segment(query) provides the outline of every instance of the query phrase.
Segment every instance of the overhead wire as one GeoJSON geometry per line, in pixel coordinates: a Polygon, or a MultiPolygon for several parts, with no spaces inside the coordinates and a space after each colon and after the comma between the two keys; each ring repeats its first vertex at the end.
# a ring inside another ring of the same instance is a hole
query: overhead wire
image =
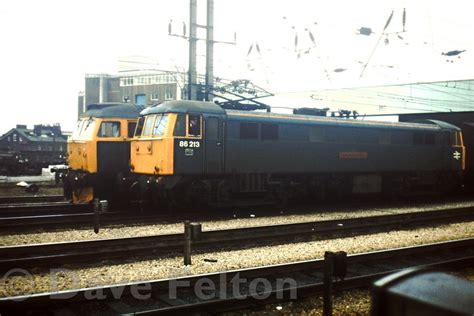
{"type": "MultiPolygon", "coordinates": [[[[470,94],[461,94],[461,97],[467,97],[462,100],[451,100],[447,99],[399,94],[382,91],[371,90],[364,88],[358,89],[348,89],[321,91],[278,92],[274,95],[284,95],[290,93],[309,93],[314,92],[320,97],[320,101],[337,102],[344,104],[362,105],[378,107],[382,106],[388,108],[427,111],[441,110],[445,111],[464,110],[470,110],[474,109],[474,103],[469,98],[470,94]],[[402,102],[407,105],[401,106],[392,104],[391,103],[402,102]],[[362,102],[358,102],[356,102],[362,100],[373,100],[374,103],[362,102]],[[330,95],[333,93],[339,93],[344,96],[338,96],[330,95]],[[412,105],[419,105],[418,107],[412,105]]],[[[460,97],[460,95],[445,91],[440,90],[433,88],[430,90],[430,86],[421,86],[409,84],[410,94],[415,90],[425,91],[429,90],[441,94],[451,95],[454,97],[460,97]]],[[[399,87],[407,87],[407,85],[402,85],[399,87]]]]}
{"type": "MultiPolygon", "coordinates": [[[[439,104],[434,104],[431,102],[424,100],[418,100],[407,98],[400,98],[387,96],[383,97],[358,96],[353,99],[361,99],[374,100],[374,103],[370,103],[370,105],[376,106],[380,106],[382,103],[385,107],[396,108],[406,108],[407,104],[411,105],[410,109],[414,109],[413,105],[430,106],[431,110],[435,108],[452,110],[454,108],[463,108],[461,109],[472,108],[473,107],[458,105],[460,104],[447,104],[443,103],[439,104]],[[398,102],[406,105],[404,106],[394,105],[393,102],[398,102]]],[[[344,103],[352,103],[357,104],[357,102],[340,97],[337,100],[344,103]]],[[[337,101],[334,99],[325,98],[323,101],[328,100],[332,100],[337,101]]],[[[369,105],[369,103],[364,104],[369,105]]]]}

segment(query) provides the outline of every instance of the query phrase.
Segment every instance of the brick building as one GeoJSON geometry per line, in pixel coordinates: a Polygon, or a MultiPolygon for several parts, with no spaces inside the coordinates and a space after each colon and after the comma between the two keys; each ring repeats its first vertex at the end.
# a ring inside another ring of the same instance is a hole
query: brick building
{"type": "Polygon", "coordinates": [[[34,125],[34,129],[28,129],[26,125],[16,125],[16,127],[11,129],[0,137],[0,151],[5,152],[14,152],[21,153],[24,158],[28,159],[29,162],[41,165],[46,164],[56,164],[63,163],[65,159],[67,147],[67,135],[64,135],[59,124],[53,125],[34,125]]]}
{"type": "Polygon", "coordinates": [[[124,72],[119,75],[100,74],[96,75],[86,75],[85,80],[85,91],[80,94],[78,98],[78,113],[79,115],[85,111],[87,105],[95,103],[114,102],[128,102],[140,105],[147,106],[168,100],[182,99],[182,95],[183,91],[181,87],[184,80],[184,74],[177,72],[150,70],[146,71],[145,70],[124,72]]]}

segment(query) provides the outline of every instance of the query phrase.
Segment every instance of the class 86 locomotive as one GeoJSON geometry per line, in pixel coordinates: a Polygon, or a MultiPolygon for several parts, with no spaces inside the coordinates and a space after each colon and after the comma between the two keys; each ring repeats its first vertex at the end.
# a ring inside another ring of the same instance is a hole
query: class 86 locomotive
{"type": "Polygon", "coordinates": [[[65,196],[72,199],[74,203],[86,203],[92,201],[95,197],[115,201],[121,198],[119,188],[123,187],[122,181],[126,181],[129,172],[130,146],[130,140],[133,136],[140,111],[144,108],[128,103],[101,103],[89,105],[84,113],[80,116],[75,130],[68,141],[67,149],[68,159],[68,169],[63,179],[64,190],[65,196]]]}
{"type": "Polygon", "coordinates": [[[145,109],[141,114],[134,137],[131,143],[131,171],[137,175],[142,199],[151,199],[154,204],[184,203],[192,206],[195,202],[224,203],[236,198],[276,199],[281,200],[305,198],[318,199],[356,194],[421,194],[425,192],[446,192],[461,189],[464,166],[465,152],[460,129],[445,122],[430,120],[419,123],[400,123],[365,121],[307,115],[302,115],[226,110],[214,103],[197,101],[170,101],[145,109]]]}

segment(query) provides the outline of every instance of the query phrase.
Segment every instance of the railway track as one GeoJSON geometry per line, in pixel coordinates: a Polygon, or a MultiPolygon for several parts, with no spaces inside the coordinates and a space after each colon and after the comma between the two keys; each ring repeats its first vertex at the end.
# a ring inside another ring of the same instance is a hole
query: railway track
{"type": "MultiPolygon", "coordinates": [[[[91,229],[94,225],[94,213],[88,208],[82,208],[82,206],[74,206],[69,210],[62,209],[57,211],[52,210],[50,214],[44,215],[31,215],[7,217],[0,217],[0,229],[3,233],[14,232],[16,233],[20,232],[25,233],[29,231],[33,231],[49,229],[54,230],[90,227],[91,229]]],[[[160,223],[175,222],[184,219],[174,216],[174,217],[162,215],[142,214],[137,215],[133,213],[119,212],[108,212],[100,215],[100,222],[102,226],[119,225],[136,225],[156,223],[160,223]]]]}
{"type": "MultiPolygon", "coordinates": [[[[323,260],[318,259],[291,263],[190,276],[174,277],[165,279],[75,290],[11,297],[0,298],[0,312],[5,315],[57,313],[102,315],[123,314],[170,314],[198,312],[214,312],[263,304],[278,300],[296,299],[310,295],[316,295],[323,290],[323,260]]],[[[474,238],[351,255],[347,256],[347,273],[345,279],[336,282],[334,287],[338,290],[369,286],[373,281],[393,272],[412,267],[421,267],[437,269],[460,269],[474,264],[474,238]]]]}
{"type": "MultiPolygon", "coordinates": [[[[56,202],[18,203],[12,204],[0,205],[0,230],[4,233],[14,232],[17,233],[20,231],[24,233],[31,231],[50,229],[58,230],[76,228],[92,227],[94,223],[94,215],[92,205],[88,204],[72,204],[68,201],[56,202]]],[[[128,209],[104,212],[100,214],[100,222],[102,226],[115,225],[135,225],[155,223],[174,223],[183,221],[189,219],[232,219],[232,213],[220,213],[209,211],[205,214],[202,212],[181,212],[177,215],[173,213],[167,212],[158,214],[149,212],[141,212],[135,209],[129,207],[128,209]]]]}
{"type": "MultiPolygon", "coordinates": [[[[76,228],[88,228],[93,226],[93,211],[91,205],[74,205],[65,200],[56,202],[26,203],[18,203],[10,205],[0,205],[0,230],[5,233],[13,232],[17,233],[20,231],[26,233],[30,231],[61,230],[76,228]]],[[[235,218],[246,218],[255,216],[260,217],[278,216],[282,214],[305,214],[314,213],[314,206],[302,205],[290,209],[276,206],[272,207],[254,208],[242,207],[223,210],[206,209],[198,210],[185,210],[178,212],[169,212],[156,214],[149,212],[140,213],[136,208],[132,207],[115,212],[108,212],[101,215],[101,226],[121,224],[126,225],[137,225],[155,223],[175,223],[187,220],[225,220],[235,218]]],[[[437,201],[429,201],[425,199],[406,204],[396,203],[385,203],[375,202],[371,203],[357,202],[321,205],[319,211],[328,212],[342,212],[357,212],[367,208],[381,209],[403,207],[419,208],[438,207],[439,203],[472,203],[472,198],[468,199],[460,198],[437,201]]],[[[389,209],[386,213],[393,213],[389,209]]]]}
{"type": "MultiPolygon", "coordinates": [[[[10,223],[14,223],[15,219],[16,218],[41,216],[56,215],[64,215],[76,213],[92,212],[91,207],[87,205],[74,205],[67,201],[60,201],[56,202],[46,202],[24,203],[20,203],[0,205],[0,228],[4,219],[8,218],[10,223]]],[[[23,221],[21,224],[25,224],[23,221]]]]}
{"type": "MultiPolygon", "coordinates": [[[[237,248],[257,246],[263,244],[281,242],[285,243],[289,242],[322,239],[327,239],[394,230],[412,228],[438,224],[473,220],[474,216],[473,208],[460,208],[449,210],[426,211],[415,213],[408,213],[346,219],[279,225],[242,228],[227,230],[203,231],[198,239],[193,242],[193,251],[204,251],[210,249],[237,248]]],[[[50,243],[33,245],[0,247],[0,270],[4,271],[17,267],[49,267],[55,268],[62,264],[93,262],[126,257],[143,256],[149,257],[168,256],[184,248],[183,234],[169,234],[150,236],[70,242],[50,243]]]]}
{"type": "Polygon", "coordinates": [[[54,202],[65,201],[65,197],[62,195],[45,195],[37,196],[39,195],[30,196],[32,195],[28,195],[26,196],[4,196],[0,197],[0,206],[5,204],[20,203],[26,203],[47,202],[54,202]]]}

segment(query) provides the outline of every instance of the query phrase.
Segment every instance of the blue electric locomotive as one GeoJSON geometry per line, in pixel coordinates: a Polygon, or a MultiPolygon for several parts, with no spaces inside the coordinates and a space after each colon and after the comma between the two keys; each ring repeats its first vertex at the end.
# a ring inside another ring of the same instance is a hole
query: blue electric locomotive
{"type": "Polygon", "coordinates": [[[131,170],[141,178],[142,197],[151,197],[156,203],[174,201],[193,203],[197,200],[211,203],[227,201],[236,198],[249,197],[286,199],[303,197],[320,198],[350,194],[415,194],[423,192],[444,192],[459,189],[461,185],[465,161],[465,150],[460,129],[445,122],[428,120],[423,123],[397,123],[354,120],[306,115],[292,115],[272,113],[226,110],[211,102],[187,101],[169,101],[142,111],[131,147],[131,170]]]}

